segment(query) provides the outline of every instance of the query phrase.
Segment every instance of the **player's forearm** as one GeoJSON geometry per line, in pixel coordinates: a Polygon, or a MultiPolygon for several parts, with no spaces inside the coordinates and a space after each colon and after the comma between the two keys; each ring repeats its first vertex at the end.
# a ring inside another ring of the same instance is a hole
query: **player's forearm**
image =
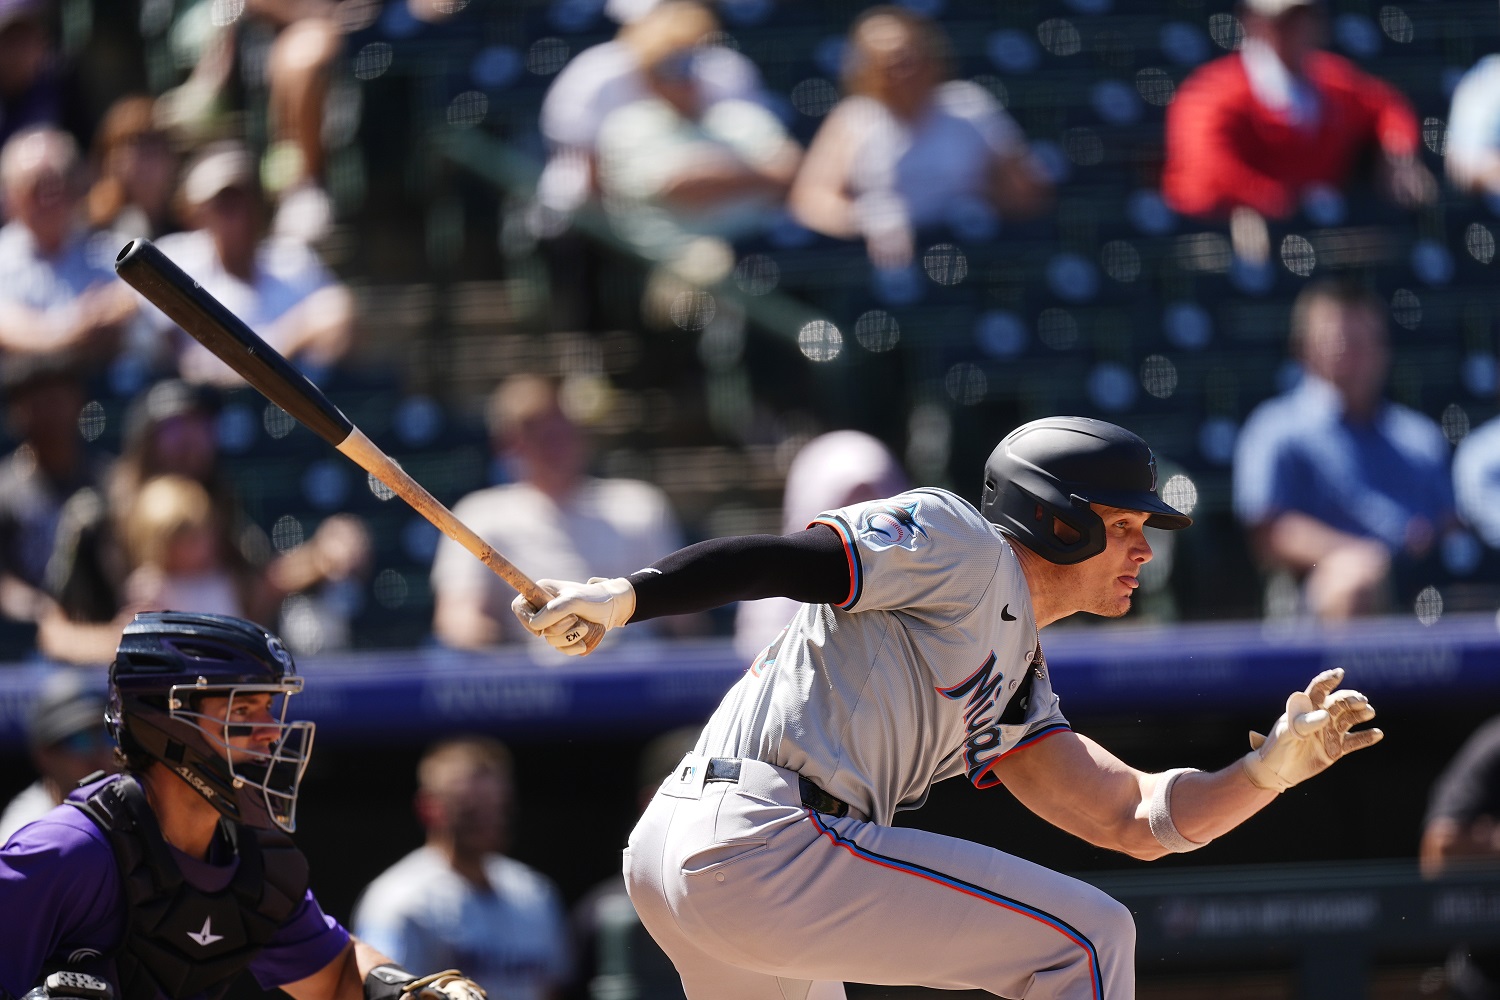
{"type": "Polygon", "coordinates": [[[848,591],[848,562],[840,540],[832,530],[819,526],[787,536],[757,535],[712,539],[683,548],[628,578],[635,589],[635,611],[630,621],[706,611],[738,601],[781,596],[808,603],[828,603],[842,600],[848,591]]]}
{"type": "MultiPolygon", "coordinates": [[[[1276,798],[1276,793],[1251,785],[1240,762],[1236,762],[1215,772],[1191,771],[1182,775],[1172,784],[1170,800],[1171,817],[1180,835],[1196,844],[1207,843],[1236,828],[1276,798]]],[[[1156,773],[1143,782],[1143,815],[1162,776],[1156,773]]]]}

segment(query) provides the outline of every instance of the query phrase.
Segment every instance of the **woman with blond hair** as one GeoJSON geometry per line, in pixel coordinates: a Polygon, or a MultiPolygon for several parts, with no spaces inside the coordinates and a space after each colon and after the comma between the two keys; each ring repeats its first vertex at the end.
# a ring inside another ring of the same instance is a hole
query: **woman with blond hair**
{"type": "Polygon", "coordinates": [[[246,605],[244,590],[254,582],[243,574],[235,574],[220,544],[221,534],[216,525],[213,499],[199,482],[181,475],[165,475],[148,480],[130,511],[126,527],[126,540],[132,568],[125,582],[126,602],[137,609],[193,611],[241,616],[246,605]]]}

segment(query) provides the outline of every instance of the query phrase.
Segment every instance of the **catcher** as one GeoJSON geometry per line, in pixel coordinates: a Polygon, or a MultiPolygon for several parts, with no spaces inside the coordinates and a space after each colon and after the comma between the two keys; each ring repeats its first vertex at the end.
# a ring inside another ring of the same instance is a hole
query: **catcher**
{"type": "Polygon", "coordinates": [[[125,773],[87,778],[58,808],[16,832],[0,851],[0,921],[6,941],[0,951],[0,999],[193,1000],[220,998],[240,971],[248,969],[264,990],[280,987],[297,1000],[484,1000],[484,990],[453,969],[418,977],[356,939],[322,910],[308,887],[308,863],[286,834],[294,829],[298,790],[312,744],[313,724],[286,721],[287,703],[303,683],[280,639],[251,623],[219,614],[141,613],[125,629],[110,671],[107,722],[125,773]]]}
{"type": "Polygon", "coordinates": [[[1126,613],[1151,549],[1143,528],[1185,529],[1192,521],[1156,494],[1156,461],[1144,441],[1124,428],[1088,418],[1061,417],[1029,422],[1006,436],[989,459],[979,508],[944,490],[924,488],[823,513],[803,532],[702,541],[626,578],[537,582],[558,595],[538,611],[519,598],[512,607],[527,626],[564,652],[588,652],[587,621],[611,628],[665,613],[701,610],[733,600],[785,595],[805,603],[723,699],[692,751],[663,782],[631,835],[624,864],[625,884],[644,925],[672,959],[690,1000],[822,1000],[842,996],[842,981],[986,991],[1029,1000],[1126,1000],[1134,995],[1134,926],[1128,909],[1096,888],[986,845],[891,824],[897,810],[917,808],[934,782],[962,775],[980,789],[1001,784],[1042,819],[1091,843],[1146,859],[1197,848],[1238,825],[1282,792],[1381,737],[1378,729],[1350,731],[1376,714],[1362,694],[1339,687],[1342,671],[1326,671],[1288,699],[1286,711],[1243,759],[1215,772],[1135,770],[1068,725],[1053,689],[1038,630],[1077,611],[1115,618],[1126,613]]]}

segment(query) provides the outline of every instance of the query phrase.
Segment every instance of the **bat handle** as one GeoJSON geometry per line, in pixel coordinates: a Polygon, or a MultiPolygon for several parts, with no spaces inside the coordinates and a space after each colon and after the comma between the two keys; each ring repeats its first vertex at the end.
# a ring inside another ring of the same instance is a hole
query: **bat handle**
{"type": "MultiPolygon", "coordinates": [[[[479,536],[407,473],[356,426],[338,446],[338,450],[394,491],[415,510],[446,535],[460,544],[524,597],[535,608],[542,608],[552,596],[479,536]]],[[[605,630],[601,624],[579,620],[579,624],[585,627],[585,652],[592,652],[603,638],[605,630]]]]}

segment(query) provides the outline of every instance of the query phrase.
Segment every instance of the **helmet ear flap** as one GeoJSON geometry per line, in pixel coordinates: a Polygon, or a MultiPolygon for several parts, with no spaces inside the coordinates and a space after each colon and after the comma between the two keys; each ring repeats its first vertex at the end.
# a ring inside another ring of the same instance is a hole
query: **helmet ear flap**
{"type": "MultiPolygon", "coordinates": [[[[1010,480],[1003,491],[996,490],[991,500],[983,506],[981,513],[990,521],[1050,562],[1068,564],[1080,562],[1102,552],[1105,546],[1103,521],[1093,512],[1088,502],[1075,494],[1053,502],[1010,480]],[[1077,534],[1071,539],[1060,536],[1055,529],[1059,522],[1077,534]]],[[[986,487],[992,481],[987,476],[986,487]]]]}

